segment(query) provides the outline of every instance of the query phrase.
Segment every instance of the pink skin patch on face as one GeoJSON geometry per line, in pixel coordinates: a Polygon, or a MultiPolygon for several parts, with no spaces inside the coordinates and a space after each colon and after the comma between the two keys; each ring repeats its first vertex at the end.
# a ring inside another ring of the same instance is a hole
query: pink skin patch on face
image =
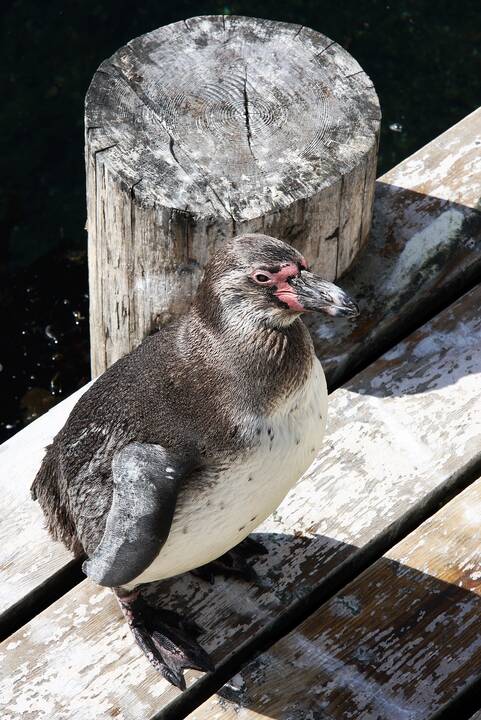
{"type": "MultiPolygon", "coordinates": [[[[282,267],[280,271],[272,275],[273,284],[278,288],[275,292],[276,297],[282,302],[286,304],[290,310],[302,312],[304,308],[300,302],[296,293],[288,282],[288,280],[294,277],[298,277],[300,273],[298,266],[294,263],[290,263],[282,267]]],[[[302,259],[305,265],[304,257],[302,259]]]]}

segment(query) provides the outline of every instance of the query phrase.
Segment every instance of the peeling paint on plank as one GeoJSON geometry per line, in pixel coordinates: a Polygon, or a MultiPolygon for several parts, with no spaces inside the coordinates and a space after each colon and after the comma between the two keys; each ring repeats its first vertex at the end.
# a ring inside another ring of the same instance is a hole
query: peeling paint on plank
{"type": "Polygon", "coordinates": [[[236,677],[240,690],[227,700],[214,696],[188,716],[189,720],[253,720],[261,716],[279,720],[304,719],[321,710],[323,720],[342,720],[350,716],[367,720],[424,720],[444,706],[460,691],[481,676],[481,636],[479,632],[481,605],[481,483],[479,479],[421,525],[292,632],[247,666],[236,677]]]}
{"type": "Polygon", "coordinates": [[[321,317],[313,317],[308,323],[314,340],[316,351],[323,364],[329,386],[336,385],[353,364],[360,364],[370,357],[371,348],[396,337],[397,327],[440,299],[449,287],[459,283],[463,276],[475,270],[481,273],[481,208],[479,204],[480,171],[479,152],[481,141],[481,107],[383,176],[376,183],[373,222],[368,244],[349,273],[340,280],[340,284],[359,301],[361,316],[354,326],[346,321],[335,322],[321,317]]]}

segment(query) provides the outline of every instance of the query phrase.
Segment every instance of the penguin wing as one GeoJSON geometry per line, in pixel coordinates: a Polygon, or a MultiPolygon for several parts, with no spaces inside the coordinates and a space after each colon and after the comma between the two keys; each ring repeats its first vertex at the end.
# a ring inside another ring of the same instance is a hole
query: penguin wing
{"type": "Polygon", "coordinates": [[[103,536],[93,553],[83,565],[83,570],[86,575],[100,585],[112,587],[120,586],[131,581],[147,568],[159,553],[169,534],[177,500],[178,490],[185,475],[193,466],[193,462],[171,454],[159,445],[134,442],[126,446],[114,456],[112,463],[113,479],[113,496],[103,536]]]}

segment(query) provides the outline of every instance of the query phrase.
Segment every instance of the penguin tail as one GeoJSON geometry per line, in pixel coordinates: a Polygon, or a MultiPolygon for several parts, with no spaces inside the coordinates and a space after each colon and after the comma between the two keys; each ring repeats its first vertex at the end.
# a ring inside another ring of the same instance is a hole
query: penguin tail
{"type": "Polygon", "coordinates": [[[83,549],[77,535],[75,527],[67,505],[66,494],[61,492],[61,481],[57,446],[53,443],[47,447],[43,461],[30,489],[32,500],[37,501],[42,509],[45,517],[47,530],[53,539],[61,542],[77,556],[83,553],[83,549]]]}

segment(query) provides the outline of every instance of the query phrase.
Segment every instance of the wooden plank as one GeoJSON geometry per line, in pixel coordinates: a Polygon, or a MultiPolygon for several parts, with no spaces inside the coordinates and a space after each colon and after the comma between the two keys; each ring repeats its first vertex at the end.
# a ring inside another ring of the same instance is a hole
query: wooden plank
{"type": "Polygon", "coordinates": [[[373,223],[369,243],[348,274],[339,283],[359,301],[361,316],[354,329],[347,321],[343,325],[319,317],[311,319],[310,326],[318,355],[322,359],[330,387],[337,386],[358,368],[371,361],[400,338],[446,306],[450,292],[452,301],[459,296],[460,277],[466,284],[474,276],[478,282],[481,276],[481,216],[479,203],[481,167],[479,160],[481,141],[481,107],[383,176],[377,181],[373,223]]]}
{"type": "Polygon", "coordinates": [[[237,699],[212,698],[188,716],[190,720],[254,720],[260,718],[321,718],[325,720],[342,720],[349,717],[365,720],[426,720],[442,708],[447,710],[461,693],[481,680],[481,522],[481,483],[479,479],[408,536],[321,608],[304,623],[244,669],[236,679],[237,699]]]}
{"type": "Polygon", "coordinates": [[[71,561],[71,555],[61,544],[52,542],[44,526],[43,515],[37,503],[32,502],[30,495],[30,486],[41,462],[46,447],[64,423],[69,412],[87,386],[47,412],[42,418],[32,423],[0,446],[0,457],[2,496],[1,501],[2,514],[0,552],[0,566],[2,570],[2,581],[0,585],[0,622],[7,612],[12,609],[71,561]]]}
{"type": "MultiPolygon", "coordinates": [[[[186,574],[150,589],[152,602],[193,615],[205,630],[202,641],[218,664],[231,656],[247,638],[251,639],[269,623],[343,567],[343,561],[357,562],[383,534],[389,543],[407,510],[424,501],[429,494],[458,475],[468,465],[481,462],[481,342],[481,288],[476,289],[419,330],[331,396],[329,431],[324,451],[278,509],[258,530],[260,538],[270,552],[254,566],[263,579],[260,586],[220,579],[212,586],[186,574]]],[[[109,713],[128,718],[145,718],[169,704],[178,692],[155,674],[131,640],[129,633],[108,593],[85,581],[2,644],[3,662],[15,701],[7,705],[11,718],[18,717],[19,708],[32,707],[36,717],[75,718],[72,701],[81,713],[87,705],[91,717],[109,713]]],[[[188,685],[195,684],[199,673],[188,673],[188,685]]]]}
{"type": "MultiPolygon", "coordinates": [[[[363,323],[354,325],[340,320],[334,327],[326,318],[314,330],[314,337],[330,385],[340,382],[352,364],[365,360],[386,343],[404,336],[406,321],[419,322],[427,301],[448,292],[454,282],[461,286],[474,271],[481,270],[481,234],[478,211],[474,210],[481,169],[475,155],[476,142],[481,130],[481,109],[469,116],[386,175],[377,183],[373,232],[365,255],[344,283],[361,302],[363,323]],[[439,262],[440,253],[445,262],[439,262]]],[[[75,400],[80,395],[73,395],[0,447],[0,475],[3,491],[1,500],[2,516],[13,518],[13,526],[2,523],[0,530],[0,565],[4,573],[2,610],[25,603],[28,596],[39,591],[49,578],[64,567],[69,557],[60,546],[52,544],[47,538],[38,508],[29,498],[29,489],[41,460],[44,446],[48,444],[66,419],[75,400]],[[16,517],[23,521],[15,524],[16,517]]]]}

